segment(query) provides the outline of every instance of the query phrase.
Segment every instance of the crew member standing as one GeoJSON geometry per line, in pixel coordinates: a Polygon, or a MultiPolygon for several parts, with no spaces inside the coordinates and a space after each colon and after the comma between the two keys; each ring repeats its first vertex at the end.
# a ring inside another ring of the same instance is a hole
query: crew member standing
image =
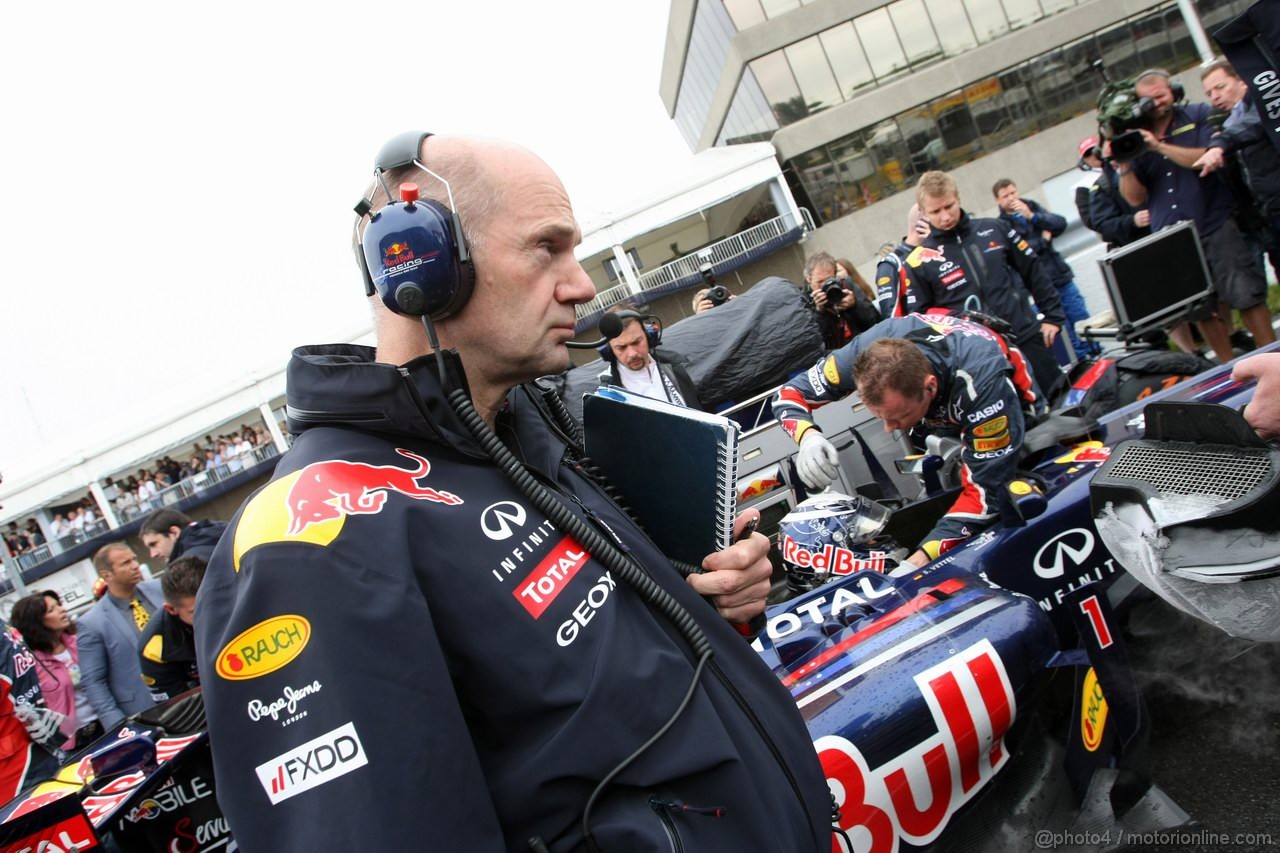
{"type": "MultiPolygon", "coordinates": [[[[830,851],[831,796],[805,725],[790,694],[733,626],[762,614],[771,576],[767,538],[755,533],[710,556],[686,579],[594,479],[572,437],[578,430],[531,382],[567,368],[577,306],[593,298],[595,288],[573,253],[582,238],[564,188],[549,167],[525,149],[495,141],[408,134],[384,146],[362,236],[378,349],[346,345],[299,348],[289,365],[287,395],[293,444],[268,483],[244,504],[214,554],[199,593],[195,631],[220,803],[242,851],[288,850],[631,851],[664,849],[830,851]],[[441,240],[459,223],[464,242],[419,273],[440,284],[437,350],[419,318],[391,311],[410,250],[397,228],[378,233],[377,223],[423,220],[443,208],[441,240]],[[381,187],[402,187],[434,200],[388,204],[381,187]],[[245,711],[285,700],[279,718],[245,711]]],[[[743,535],[750,511],[734,527],[743,535]]]]}
{"type": "Polygon", "coordinates": [[[1056,289],[1032,249],[1014,230],[997,219],[974,218],[961,208],[958,189],[953,179],[944,172],[934,171],[923,174],[917,183],[917,203],[933,230],[905,259],[908,310],[917,312],[937,308],[977,311],[998,317],[1011,325],[1018,348],[1024,353],[1047,400],[1065,376],[1049,348],[1066,320],[1056,289]],[[1039,319],[1029,301],[1032,296],[1043,320],[1039,319]]]}

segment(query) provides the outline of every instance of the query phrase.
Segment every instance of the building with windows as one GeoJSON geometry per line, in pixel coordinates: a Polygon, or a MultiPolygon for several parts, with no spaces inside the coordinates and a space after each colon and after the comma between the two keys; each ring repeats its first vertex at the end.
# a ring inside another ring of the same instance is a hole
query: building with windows
{"type": "MultiPolygon", "coordinates": [[[[810,212],[818,228],[813,245],[869,265],[879,243],[898,237],[916,178],[932,168],[953,172],[967,208],[982,211],[995,206],[989,189],[998,178],[1009,177],[1033,197],[1045,181],[1075,167],[1077,142],[1096,130],[1093,115],[1104,72],[1112,79],[1122,79],[1154,66],[1181,73],[1194,68],[1212,46],[1196,44],[1198,19],[1209,32],[1249,6],[1251,0],[999,0],[672,0],[660,91],[669,112],[693,151],[770,140],[798,204],[810,212]]],[[[1199,82],[1193,70],[1183,78],[1192,100],[1198,100],[1199,82]]]]}

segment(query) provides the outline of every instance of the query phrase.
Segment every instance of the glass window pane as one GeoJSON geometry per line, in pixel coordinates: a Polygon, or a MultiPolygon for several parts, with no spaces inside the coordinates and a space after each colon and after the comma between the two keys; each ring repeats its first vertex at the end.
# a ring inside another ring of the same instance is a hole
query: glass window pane
{"type": "Polygon", "coordinates": [[[945,148],[940,158],[942,168],[947,169],[967,163],[983,150],[978,130],[962,92],[957,91],[931,103],[930,107],[940,130],[945,148]]]}
{"type": "Polygon", "coordinates": [[[887,119],[865,130],[867,149],[871,152],[876,168],[875,174],[866,183],[866,194],[873,200],[878,200],[906,188],[907,184],[906,166],[910,161],[906,144],[898,125],[894,119],[887,119]]]}
{"type": "Polygon", "coordinates": [[[865,147],[862,131],[841,138],[829,144],[828,147],[843,193],[837,201],[837,209],[846,213],[858,208],[865,207],[873,201],[869,181],[875,177],[876,169],[870,153],[865,147]]]}
{"type": "Polygon", "coordinates": [[[876,78],[881,80],[907,68],[907,61],[892,24],[887,9],[883,8],[859,17],[854,22],[860,40],[876,78]]]}
{"type": "Polygon", "coordinates": [[[1171,64],[1172,52],[1164,27],[1163,15],[1158,11],[1135,19],[1132,22],[1139,62],[1144,68],[1161,67],[1171,64]]]}
{"type": "Polygon", "coordinates": [[[814,36],[789,46],[784,50],[810,113],[817,112],[842,102],[842,96],[818,38],[814,36]]]}
{"type": "Polygon", "coordinates": [[[1000,0],[1006,14],[1009,25],[1013,30],[1026,26],[1043,17],[1038,0],[1000,0]]]}
{"type": "Polygon", "coordinates": [[[792,164],[797,174],[818,214],[825,220],[833,218],[836,212],[836,190],[840,187],[835,178],[834,168],[831,163],[825,148],[818,148],[804,153],[793,160],[792,164]]]}
{"type": "Polygon", "coordinates": [[[1171,8],[1164,13],[1164,27],[1171,44],[1171,49],[1173,53],[1172,65],[1179,67],[1196,63],[1199,57],[1185,19],[1177,8],[1171,8]]]}
{"type": "Polygon", "coordinates": [[[845,98],[850,98],[859,90],[874,83],[873,75],[851,22],[847,22],[818,34],[820,41],[834,72],[838,84],[845,98]]]}
{"type": "Polygon", "coordinates": [[[761,0],[761,4],[764,12],[767,18],[772,19],[798,8],[800,4],[798,0],[761,0]]]}
{"type": "Polygon", "coordinates": [[[763,23],[766,19],[759,0],[723,0],[725,7],[737,29],[742,30],[759,23],[763,23]]]}
{"type": "Polygon", "coordinates": [[[1002,9],[998,3],[993,3],[989,0],[964,0],[964,5],[972,24],[975,35],[980,43],[988,42],[1008,32],[1009,26],[1002,9]]]}
{"type": "Polygon", "coordinates": [[[1133,36],[1128,24],[1122,24],[1098,35],[1095,40],[1103,60],[1104,66],[1110,78],[1116,80],[1132,76],[1141,69],[1137,55],[1133,36]]]}
{"type": "Polygon", "coordinates": [[[1204,28],[1210,32],[1215,28],[1231,19],[1237,12],[1232,7],[1230,0],[1197,0],[1196,4],[1204,28]]]}
{"type": "Polygon", "coordinates": [[[900,114],[897,119],[908,153],[904,171],[908,179],[917,177],[924,172],[941,168],[942,163],[941,158],[946,148],[931,109],[926,106],[900,114]]]}
{"type": "Polygon", "coordinates": [[[942,50],[924,7],[923,0],[899,0],[888,7],[894,25],[900,42],[906,50],[908,61],[913,67],[942,57],[942,50]]]}
{"type": "Polygon", "coordinates": [[[771,106],[778,124],[784,126],[805,117],[808,112],[783,51],[775,51],[751,62],[749,66],[771,106]]]}
{"type": "Polygon", "coordinates": [[[945,56],[953,56],[975,47],[977,43],[967,15],[962,5],[954,0],[926,0],[926,5],[934,30],[941,42],[945,56]]]}

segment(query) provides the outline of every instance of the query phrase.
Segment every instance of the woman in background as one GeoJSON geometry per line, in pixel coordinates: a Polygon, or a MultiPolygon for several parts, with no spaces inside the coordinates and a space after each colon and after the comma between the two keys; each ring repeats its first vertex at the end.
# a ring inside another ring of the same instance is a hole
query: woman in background
{"type": "Polygon", "coordinates": [[[35,658],[38,680],[47,705],[65,716],[59,730],[66,738],[61,747],[68,752],[85,746],[102,734],[102,728],[90,703],[79,687],[81,677],[78,650],[72,622],[56,593],[48,591],[27,596],[14,603],[10,623],[20,632],[35,658]]]}
{"type": "Polygon", "coordinates": [[[862,291],[873,305],[877,304],[877,292],[861,275],[850,261],[846,259],[836,259],[836,269],[837,275],[850,278],[862,291]]]}

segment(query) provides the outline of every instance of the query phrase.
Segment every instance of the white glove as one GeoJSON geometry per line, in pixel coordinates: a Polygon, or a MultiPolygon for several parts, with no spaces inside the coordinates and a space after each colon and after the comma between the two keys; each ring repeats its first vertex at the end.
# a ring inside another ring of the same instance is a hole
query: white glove
{"type": "Polygon", "coordinates": [[[802,437],[799,451],[796,458],[796,467],[802,481],[810,489],[822,489],[828,486],[838,473],[838,460],[837,451],[820,431],[810,428],[802,437]]]}

